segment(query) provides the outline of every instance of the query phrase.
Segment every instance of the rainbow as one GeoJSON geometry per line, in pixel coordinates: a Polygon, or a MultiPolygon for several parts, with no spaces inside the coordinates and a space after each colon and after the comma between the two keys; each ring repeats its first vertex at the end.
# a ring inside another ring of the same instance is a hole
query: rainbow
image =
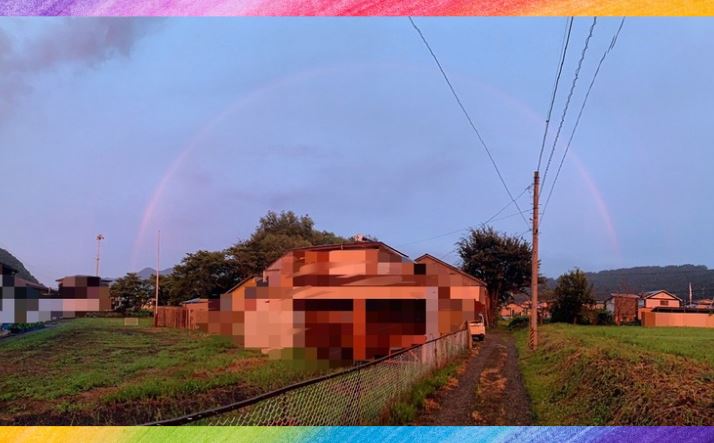
{"type": "MultiPolygon", "coordinates": [[[[291,86],[298,82],[324,75],[331,74],[344,70],[367,66],[363,64],[343,64],[316,68],[303,71],[296,74],[282,77],[258,87],[230,103],[201,127],[182,147],[177,155],[167,168],[154,189],[145,207],[133,246],[131,257],[131,269],[138,269],[138,256],[145,244],[147,235],[151,227],[159,229],[160,221],[158,216],[161,200],[169,188],[172,180],[208,136],[233,113],[247,106],[264,95],[286,86],[291,86]]],[[[575,164],[578,173],[594,201],[613,251],[619,257],[621,256],[618,238],[612,216],[601,191],[583,163],[577,155],[573,146],[569,153],[575,164]]],[[[480,82],[482,86],[526,115],[532,123],[541,125],[545,118],[522,101],[491,85],[480,82]]],[[[394,64],[374,64],[369,66],[390,67],[394,64]]],[[[400,68],[423,69],[400,64],[400,68]]],[[[468,80],[474,82],[473,77],[468,80]]]]}

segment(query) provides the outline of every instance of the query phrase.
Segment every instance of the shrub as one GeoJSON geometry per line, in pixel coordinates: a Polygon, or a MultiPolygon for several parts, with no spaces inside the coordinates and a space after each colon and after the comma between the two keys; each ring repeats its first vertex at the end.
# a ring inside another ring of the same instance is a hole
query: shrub
{"type": "Polygon", "coordinates": [[[44,323],[40,322],[35,322],[33,323],[16,323],[10,324],[7,330],[14,334],[26,332],[37,329],[40,329],[45,327],[44,323]]]}
{"type": "Polygon", "coordinates": [[[523,328],[527,327],[529,324],[530,319],[526,316],[516,316],[511,319],[508,324],[508,329],[511,330],[523,328]]]}
{"type": "Polygon", "coordinates": [[[610,312],[606,310],[602,310],[597,313],[596,324],[599,325],[612,325],[614,324],[614,320],[611,312],[610,312]]]}
{"type": "Polygon", "coordinates": [[[416,417],[417,411],[416,407],[409,403],[403,402],[398,402],[391,408],[390,413],[389,422],[394,425],[404,425],[409,423],[413,421],[416,417]]]}

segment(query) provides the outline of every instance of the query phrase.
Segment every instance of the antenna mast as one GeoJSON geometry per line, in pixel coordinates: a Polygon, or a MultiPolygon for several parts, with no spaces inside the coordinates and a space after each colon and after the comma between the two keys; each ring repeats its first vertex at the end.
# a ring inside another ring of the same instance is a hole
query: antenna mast
{"type": "Polygon", "coordinates": [[[103,234],[98,234],[96,238],[97,242],[96,264],[96,268],[95,272],[97,277],[99,277],[100,273],[99,274],[100,268],[100,243],[104,238],[103,234]]]}

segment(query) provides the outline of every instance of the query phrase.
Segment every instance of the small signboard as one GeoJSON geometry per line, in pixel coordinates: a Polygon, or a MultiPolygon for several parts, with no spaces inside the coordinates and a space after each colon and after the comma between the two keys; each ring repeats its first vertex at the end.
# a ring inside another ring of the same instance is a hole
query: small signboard
{"type": "Polygon", "coordinates": [[[124,318],[124,326],[139,326],[139,319],[137,318],[124,318]]]}

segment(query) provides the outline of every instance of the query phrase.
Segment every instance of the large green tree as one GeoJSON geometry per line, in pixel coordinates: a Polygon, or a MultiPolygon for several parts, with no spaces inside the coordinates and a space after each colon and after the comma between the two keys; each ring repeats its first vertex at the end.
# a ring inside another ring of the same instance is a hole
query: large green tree
{"type": "MultiPolygon", "coordinates": [[[[174,290],[175,285],[174,282],[176,281],[171,274],[159,276],[159,305],[164,306],[168,305],[173,306],[177,305],[181,302],[189,299],[191,297],[174,290]]],[[[150,304],[153,306],[156,295],[156,274],[151,274],[146,280],[148,286],[150,290],[150,304]]]]}
{"type": "Polygon", "coordinates": [[[575,323],[582,317],[585,307],[594,303],[592,292],[592,286],[588,281],[584,272],[576,268],[576,269],[560,276],[553,292],[555,299],[554,303],[551,309],[551,321],[556,322],[562,322],[575,323]]]}
{"type": "Polygon", "coordinates": [[[170,304],[174,304],[193,298],[208,298],[220,295],[228,289],[239,279],[240,275],[229,262],[224,251],[210,251],[201,250],[186,254],[180,263],[174,267],[170,277],[167,281],[167,298],[170,304]]]}
{"type": "MultiPolygon", "coordinates": [[[[160,284],[159,305],[176,305],[183,301],[196,297],[205,298],[221,294],[244,278],[259,275],[271,263],[280,257],[289,249],[317,245],[345,242],[349,240],[330,232],[315,229],[313,220],[308,215],[298,216],[291,211],[277,213],[270,211],[260,220],[254,232],[247,240],[239,242],[222,251],[199,251],[187,254],[169,276],[160,276],[160,284]]],[[[149,286],[154,292],[154,276],[148,280],[149,286]]]]}
{"type": "Polygon", "coordinates": [[[243,278],[259,274],[271,263],[284,254],[287,250],[300,247],[347,242],[348,240],[331,232],[314,229],[314,221],[308,215],[298,216],[291,211],[276,213],[270,210],[265,216],[261,218],[257,227],[249,239],[237,243],[226,250],[227,257],[234,271],[243,278]]]}
{"type": "Polygon", "coordinates": [[[138,311],[146,304],[150,297],[150,288],[145,280],[144,280],[135,273],[129,273],[115,280],[110,287],[110,292],[112,300],[112,306],[115,311],[122,312],[127,312],[138,311]]]}
{"type": "Polygon", "coordinates": [[[514,292],[520,292],[524,290],[530,285],[531,267],[531,246],[520,237],[508,235],[497,231],[491,227],[482,227],[476,229],[472,228],[467,236],[457,242],[457,251],[461,258],[463,271],[483,280],[487,285],[490,301],[489,324],[495,319],[498,306],[508,300],[514,292]]]}

